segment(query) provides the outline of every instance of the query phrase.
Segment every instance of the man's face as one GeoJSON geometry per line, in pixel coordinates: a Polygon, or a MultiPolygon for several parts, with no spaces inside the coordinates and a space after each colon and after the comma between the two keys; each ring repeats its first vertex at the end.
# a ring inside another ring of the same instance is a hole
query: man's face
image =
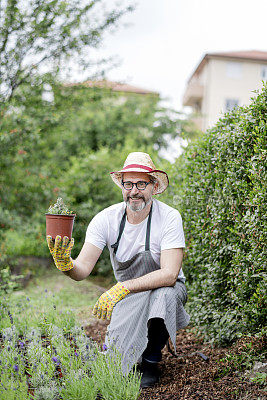
{"type": "MultiPolygon", "coordinates": [[[[139,190],[135,184],[131,190],[127,190],[123,188],[122,189],[123,198],[127,205],[132,211],[137,212],[142,210],[151,202],[152,198],[153,191],[155,184],[149,183],[144,190],[139,190]]],[[[133,172],[122,173],[124,174],[122,178],[123,182],[129,182],[136,183],[140,181],[145,182],[150,182],[150,178],[149,174],[145,173],[133,172]]]]}

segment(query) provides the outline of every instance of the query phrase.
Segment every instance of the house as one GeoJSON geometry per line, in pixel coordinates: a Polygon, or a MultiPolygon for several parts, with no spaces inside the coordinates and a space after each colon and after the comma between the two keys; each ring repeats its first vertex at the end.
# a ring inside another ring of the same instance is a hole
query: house
{"type": "Polygon", "coordinates": [[[117,82],[106,80],[88,80],[83,82],[77,83],[66,83],[65,86],[76,86],[81,85],[85,87],[92,88],[109,89],[113,91],[114,92],[118,92],[125,95],[131,93],[141,95],[149,95],[158,97],[159,93],[157,92],[138,87],[134,86],[124,83],[117,82]]]}
{"type": "Polygon", "coordinates": [[[191,107],[196,117],[194,121],[198,128],[204,131],[211,126],[226,112],[237,106],[246,105],[250,103],[251,97],[255,96],[254,91],[262,87],[263,81],[267,81],[267,52],[254,50],[249,51],[241,51],[213,53],[206,53],[189,79],[183,98],[183,105],[191,107]]]}

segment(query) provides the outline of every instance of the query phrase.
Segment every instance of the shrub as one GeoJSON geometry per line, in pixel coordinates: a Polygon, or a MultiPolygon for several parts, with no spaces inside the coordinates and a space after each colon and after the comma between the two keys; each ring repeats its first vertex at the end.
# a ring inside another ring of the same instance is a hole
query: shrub
{"type": "Polygon", "coordinates": [[[33,255],[37,257],[45,257],[48,255],[47,250],[47,245],[44,232],[45,228],[45,224],[38,226],[31,226],[31,227],[27,225],[17,230],[10,229],[5,232],[5,237],[6,243],[5,252],[7,256],[18,256],[22,255],[25,256],[29,256],[33,255]]]}
{"type": "Polygon", "coordinates": [[[266,319],[266,289],[265,258],[264,254],[266,239],[266,224],[264,227],[264,215],[266,215],[266,166],[264,162],[266,158],[266,129],[267,107],[267,89],[266,84],[261,92],[254,98],[249,106],[237,108],[223,116],[216,125],[195,142],[191,144],[173,166],[170,175],[172,185],[165,198],[169,204],[179,207],[183,218],[187,244],[184,267],[189,285],[190,300],[188,305],[193,323],[199,327],[206,338],[220,343],[232,341],[246,332],[256,333],[262,330],[266,319]]]}

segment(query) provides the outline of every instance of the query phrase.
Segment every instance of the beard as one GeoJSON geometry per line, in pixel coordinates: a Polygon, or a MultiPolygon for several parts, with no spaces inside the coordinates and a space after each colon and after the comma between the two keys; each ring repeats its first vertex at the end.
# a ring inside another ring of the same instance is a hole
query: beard
{"type": "Polygon", "coordinates": [[[126,202],[127,208],[128,206],[130,210],[134,212],[139,212],[143,210],[147,205],[151,203],[152,199],[152,196],[150,196],[146,201],[144,197],[145,196],[130,196],[128,195],[125,202],[126,202]],[[135,199],[140,199],[142,200],[141,203],[137,204],[132,203],[131,205],[130,201],[130,198],[135,199]]]}

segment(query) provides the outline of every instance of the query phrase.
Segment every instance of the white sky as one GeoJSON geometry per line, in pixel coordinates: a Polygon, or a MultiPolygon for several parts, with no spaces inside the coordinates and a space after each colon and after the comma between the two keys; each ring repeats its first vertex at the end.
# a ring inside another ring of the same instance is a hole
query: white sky
{"type": "MultiPolygon", "coordinates": [[[[121,22],[119,30],[112,34],[108,34],[98,54],[105,56],[118,55],[121,61],[121,65],[108,73],[108,79],[127,82],[127,83],[159,92],[163,98],[169,98],[169,105],[178,110],[182,110],[182,98],[186,83],[191,74],[205,53],[210,52],[242,50],[260,50],[267,51],[267,0],[143,0],[139,0],[134,12],[123,18],[122,23],[131,24],[125,28],[121,22]]],[[[115,0],[109,0],[109,4],[116,4],[115,0]]]]}

